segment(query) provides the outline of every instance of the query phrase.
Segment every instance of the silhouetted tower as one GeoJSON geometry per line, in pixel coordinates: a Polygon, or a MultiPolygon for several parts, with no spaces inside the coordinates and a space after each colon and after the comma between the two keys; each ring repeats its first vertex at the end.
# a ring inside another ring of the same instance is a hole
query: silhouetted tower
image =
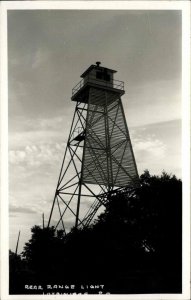
{"type": "Polygon", "coordinates": [[[100,66],[101,62],[97,62],[96,65],[92,65],[81,75],[82,79],[72,90],[72,101],[76,102],[76,106],[63,160],[48,223],[48,227],[51,224],[60,229],[61,224],[66,234],[70,227],[83,227],[88,226],[100,208],[104,206],[113,194],[119,190],[136,188],[139,183],[139,179],[135,160],[125,117],[121,100],[121,96],[125,93],[124,88],[124,83],[118,80],[114,80],[114,74],[117,71],[100,66]]]}

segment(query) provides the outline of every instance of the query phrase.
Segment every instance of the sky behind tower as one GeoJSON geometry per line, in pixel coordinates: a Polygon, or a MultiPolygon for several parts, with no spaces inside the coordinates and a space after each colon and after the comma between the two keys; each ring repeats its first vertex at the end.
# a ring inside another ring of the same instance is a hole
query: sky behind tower
{"type": "Polygon", "coordinates": [[[42,223],[42,213],[45,213],[45,222],[48,218],[70,127],[75,105],[70,99],[72,89],[80,79],[80,75],[92,64],[100,60],[103,66],[116,70],[115,78],[125,82],[125,94],[122,98],[139,174],[148,168],[152,174],[160,174],[164,170],[181,178],[181,11],[177,10],[114,10],[86,10],[9,10],[8,15],[8,79],[9,101],[9,190],[10,212],[10,247],[14,251],[18,232],[21,229],[20,251],[30,235],[31,226],[42,223]]]}

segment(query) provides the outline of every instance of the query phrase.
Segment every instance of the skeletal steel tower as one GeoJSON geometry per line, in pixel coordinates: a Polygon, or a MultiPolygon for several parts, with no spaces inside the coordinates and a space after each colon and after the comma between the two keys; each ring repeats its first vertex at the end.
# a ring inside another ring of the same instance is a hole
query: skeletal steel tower
{"type": "Polygon", "coordinates": [[[79,228],[88,226],[95,216],[99,209],[105,205],[109,200],[111,195],[115,194],[119,190],[135,188],[139,183],[139,179],[135,160],[127,125],[121,100],[121,96],[125,93],[124,88],[124,83],[118,80],[114,80],[114,74],[117,71],[100,66],[100,61],[92,65],[81,75],[82,79],[72,90],[72,101],[76,101],[76,106],[73,118],[65,153],[62,164],[48,223],[48,227],[51,224],[58,228],[62,227],[65,233],[72,227],[77,227],[79,228]]]}

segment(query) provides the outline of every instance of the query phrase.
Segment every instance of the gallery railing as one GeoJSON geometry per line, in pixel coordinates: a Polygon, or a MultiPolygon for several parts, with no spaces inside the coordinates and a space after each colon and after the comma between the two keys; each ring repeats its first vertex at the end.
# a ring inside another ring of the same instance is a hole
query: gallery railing
{"type": "Polygon", "coordinates": [[[92,76],[88,76],[84,78],[86,79],[82,79],[72,90],[72,96],[77,93],[80,89],[88,83],[91,83],[99,85],[106,87],[114,88],[115,89],[124,90],[124,82],[122,81],[117,80],[107,81],[102,79],[98,79],[92,76]]]}

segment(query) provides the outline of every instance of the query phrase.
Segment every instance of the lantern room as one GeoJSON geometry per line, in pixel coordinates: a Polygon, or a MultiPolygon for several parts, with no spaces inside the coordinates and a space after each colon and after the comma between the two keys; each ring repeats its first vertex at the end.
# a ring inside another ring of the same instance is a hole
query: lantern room
{"type": "Polygon", "coordinates": [[[113,74],[117,71],[100,66],[101,63],[100,62],[96,62],[96,65],[92,65],[80,76],[83,78],[84,82],[84,84],[89,83],[87,82],[92,83],[98,84],[100,85],[113,87],[113,74]]]}
{"type": "Polygon", "coordinates": [[[72,89],[72,101],[88,102],[87,101],[87,92],[91,86],[92,87],[99,89],[116,93],[120,95],[120,96],[124,94],[124,82],[117,80],[114,79],[114,75],[117,71],[103,67],[101,66],[101,62],[96,62],[96,64],[93,64],[85,70],[81,76],[79,76],[83,79],[72,89]]]}

